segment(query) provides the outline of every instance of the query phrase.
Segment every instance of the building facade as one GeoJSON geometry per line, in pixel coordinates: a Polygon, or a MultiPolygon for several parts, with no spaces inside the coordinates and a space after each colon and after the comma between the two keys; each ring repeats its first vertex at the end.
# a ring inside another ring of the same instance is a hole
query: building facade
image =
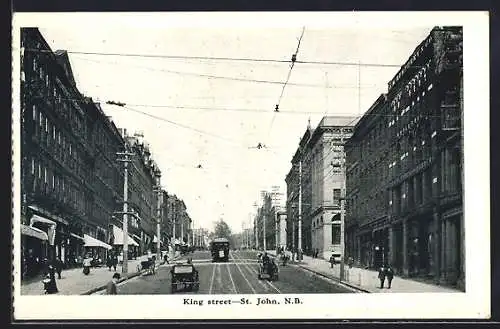
{"type": "Polygon", "coordinates": [[[286,178],[287,188],[287,234],[293,246],[299,248],[298,237],[299,193],[301,193],[301,246],[303,251],[306,255],[310,255],[317,250],[319,257],[329,258],[333,253],[340,257],[340,222],[340,192],[345,178],[341,168],[344,162],[343,143],[350,138],[357,117],[342,117],[325,116],[314,130],[309,124],[300,142],[297,150],[292,160],[292,167],[286,178]]]}
{"type": "Polygon", "coordinates": [[[21,33],[21,142],[22,227],[24,233],[22,238],[23,268],[28,276],[37,272],[44,258],[51,260],[58,257],[68,266],[74,266],[83,256],[84,233],[106,240],[107,218],[99,217],[94,214],[94,170],[95,152],[91,136],[93,132],[92,121],[87,112],[94,105],[79,92],[76,86],[66,52],[62,51],[53,52],[37,28],[22,28],[21,33]],[[31,234],[32,230],[41,230],[47,234],[48,239],[40,241],[31,234]]]}
{"type": "MultiPolygon", "coordinates": [[[[388,85],[387,104],[388,114],[385,118],[385,135],[387,150],[384,168],[376,177],[377,183],[383,184],[381,177],[385,177],[387,216],[379,226],[383,232],[377,237],[372,233],[377,243],[385,246],[388,251],[386,257],[399,274],[434,278],[436,282],[464,287],[464,225],[462,192],[463,162],[463,133],[462,124],[463,106],[462,29],[458,27],[435,27],[427,38],[421,42],[407,61],[388,85]]],[[[354,240],[362,233],[354,230],[354,240]]],[[[358,204],[368,200],[349,200],[358,204]]],[[[367,144],[366,136],[361,143],[367,144]]]]}
{"type": "Polygon", "coordinates": [[[151,156],[148,144],[143,139],[142,134],[138,133],[131,136],[126,134],[126,130],[123,130],[125,139],[127,144],[127,150],[133,154],[129,166],[128,196],[129,210],[136,214],[129,217],[129,233],[139,245],[134,252],[140,255],[144,254],[149,250],[153,249],[154,239],[156,234],[157,212],[158,193],[155,192],[156,182],[155,174],[158,169],[151,156]]]}
{"type": "Polygon", "coordinates": [[[388,161],[389,145],[387,137],[387,116],[389,115],[386,95],[381,95],[354,127],[354,132],[351,138],[345,143],[346,161],[346,227],[345,231],[346,257],[352,257],[359,266],[377,268],[388,258],[389,249],[388,236],[388,195],[386,187],[388,182],[388,173],[386,169],[388,161]]]}
{"type": "MultiPolygon", "coordinates": [[[[23,277],[37,274],[42,267],[45,257],[50,261],[59,257],[67,268],[81,263],[85,255],[89,253],[104,260],[110,247],[116,244],[114,232],[122,227],[123,189],[123,163],[117,161],[117,152],[124,152],[126,144],[136,155],[129,171],[129,200],[137,216],[129,216],[130,232],[140,238],[143,248],[150,246],[156,232],[157,208],[157,194],[153,190],[157,168],[144,144],[124,137],[121,132],[105,114],[98,103],[80,93],[76,85],[67,52],[62,50],[52,51],[37,28],[22,28],[21,34],[21,212],[23,277]]],[[[137,247],[136,253],[143,251],[137,247]]]]}
{"type": "Polygon", "coordinates": [[[340,206],[341,190],[345,181],[345,177],[342,167],[345,161],[344,154],[344,144],[351,136],[355,122],[357,121],[357,117],[339,117],[327,116],[322,119],[313,133],[308,143],[306,150],[310,157],[311,183],[310,191],[311,195],[310,201],[311,203],[310,212],[306,214],[306,220],[310,222],[311,232],[311,250],[318,252],[318,256],[327,259],[333,254],[337,257],[341,257],[341,223],[340,206]]]}

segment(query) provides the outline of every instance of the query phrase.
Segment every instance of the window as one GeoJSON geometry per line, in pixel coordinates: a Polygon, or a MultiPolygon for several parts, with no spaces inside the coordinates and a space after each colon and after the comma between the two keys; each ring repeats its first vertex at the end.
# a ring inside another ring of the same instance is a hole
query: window
{"type": "Polygon", "coordinates": [[[55,178],[54,174],[51,174],[52,185],[52,189],[55,189],[55,178]]]}
{"type": "Polygon", "coordinates": [[[49,122],[48,124],[48,119],[49,118],[45,117],[45,132],[48,133],[48,128],[49,122]]]}
{"type": "Polygon", "coordinates": [[[37,112],[36,107],[34,104],[32,107],[33,112],[32,110],[33,116],[33,121],[36,121],[37,119],[37,112]]]}
{"type": "Polygon", "coordinates": [[[42,172],[41,168],[41,164],[39,162],[38,164],[38,178],[41,179],[41,172],[42,172]]]}
{"type": "Polygon", "coordinates": [[[47,183],[47,169],[48,168],[44,167],[44,182],[47,183]]]}
{"type": "Polygon", "coordinates": [[[31,174],[34,175],[35,173],[35,160],[33,157],[31,160],[31,174]]]}
{"type": "Polygon", "coordinates": [[[333,204],[336,206],[340,206],[341,190],[337,188],[336,188],[334,189],[333,190],[333,204]]]}
{"type": "Polygon", "coordinates": [[[55,126],[51,127],[53,128],[53,139],[55,142],[56,138],[56,130],[55,126]]]}
{"type": "Polygon", "coordinates": [[[332,224],[332,244],[340,244],[341,238],[341,225],[339,224],[332,224]]]}

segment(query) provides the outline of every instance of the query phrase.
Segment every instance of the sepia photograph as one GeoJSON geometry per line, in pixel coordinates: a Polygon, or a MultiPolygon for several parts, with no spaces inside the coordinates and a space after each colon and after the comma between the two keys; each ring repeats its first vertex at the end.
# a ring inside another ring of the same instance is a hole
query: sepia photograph
{"type": "Polygon", "coordinates": [[[170,318],[243,318],[489,317],[489,293],[488,14],[483,12],[367,13],[70,13],[15,13],[13,29],[13,253],[15,318],[52,319],[170,318]]]}

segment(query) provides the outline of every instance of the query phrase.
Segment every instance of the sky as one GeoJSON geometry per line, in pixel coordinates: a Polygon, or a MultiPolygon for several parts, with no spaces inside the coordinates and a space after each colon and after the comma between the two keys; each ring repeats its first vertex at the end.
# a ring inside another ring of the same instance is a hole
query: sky
{"type": "Polygon", "coordinates": [[[245,27],[226,28],[178,27],[153,28],[128,26],[115,27],[96,23],[83,27],[69,25],[38,27],[53,51],[63,49],[70,52],[69,57],[77,86],[81,93],[103,103],[110,100],[126,103],[126,108],[102,104],[103,109],[119,128],[143,133],[162,172],[162,185],[169,192],[184,200],[195,227],[213,228],[213,223],[222,217],[235,233],[250,225],[250,219],[255,210],[254,203],[259,201],[261,190],[270,190],[272,185],[280,185],[283,202],[286,196],[285,177],[291,166],[290,162],[309,120],[314,128],[324,115],[362,115],[381,93],[387,92],[387,84],[398,70],[396,66],[371,66],[367,64],[402,65],[416,47],[428,34],[433,27],[407,28],[322,28],[297,25],[271,28],[245,27]],[[236,61],[176,58],[152,58],[127,54],[289,60],[296,50],[303,27],[304,32],[297,55],[299,61],[358,63],[362,65],[335,65],[296,63],[280,100],[283,84],[290,70],[289,63],[236,61]],[[281,112],[275,114],[274,109],[278,101],[281,112]],[[115,56],[88,53],[110,53],[123,55],[115,56]],[[259,143],[265,144],[266,148],[254,148],[259,143]]]}

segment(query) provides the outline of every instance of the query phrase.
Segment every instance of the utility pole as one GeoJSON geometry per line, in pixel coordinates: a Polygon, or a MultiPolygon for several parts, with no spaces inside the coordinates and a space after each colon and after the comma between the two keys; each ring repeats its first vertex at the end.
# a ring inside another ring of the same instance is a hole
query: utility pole
{"type": "Polygon", "coordinates": [[[299,203],[298,208],[299,206],[298,213],[298,253],[299,251],[301,255],[302,253],[302,153],[301,151],[300,158],[301,156],[299,163],[299,203]]]}
{"type": "Polygon", "coordinates": [[[341,206],[341,229],[340,236],[341,252],[340,275],[340,280],[344,280],[345,246],[345,209],[344,211],[345,205],[345,198],[346,190],[345,192],[346,186],[345,181],[346,177],[345,172],[345,164],[344,141],[344,129],[342,126],[341,131],[341,147],[342,147],[340,163],[342,179],[341,188],[341,200],[340,198],[341,206]]]}
{"type": "Polygon", "coordinates": [[[161,222],[161,195],[162,197],[161,183],[160,178],[161,180],[161,173],[159,169],[157,168],[155,172],[156,180],[157,203],[157,260],[160,261],[161,259],[161,242],[160,238],[161,234],[160,230],[161,230],[160,226],[161,222]]]}
{"type": "Polygon", "coordinates": [[[184,242],[184,217],[181,217],[181,244],[185,243],[184,242]]]}
{"type": "MultiPolygon", "coordinates": [[[[265,211],[263,211],[263,243],[264,251],[268,250],[267,249],[266,240],[267,240],[266,229],[266,222],[267,212],[265,211]]],[[[264,207],[265,207],[265,201],[264,203],[264,207]]],[[[264,210],[266,209],[262,209],[264,210]]]]}
{"type": "Polygon", "coordinates": [[[175,198],[172,204],[173,211],[172,214],[172,219],[173,223],[172,228],[172,240],[174,241],[174,245],[175,247],[176,231],[176,211],[175,198]]]}
{"type": "Polygon", "coordinates": [[[135,155],[127,151],[127,147],[125,143],[125,152],[117,152],[117,156],[124,156],[116,161],[124,162],[124,181],[123,204],[123,220],[122,224],[123,236],[123,256],[122,273],[126,275],[128,272],[128,164],[132,161],[129,156],[135,155]]]}

